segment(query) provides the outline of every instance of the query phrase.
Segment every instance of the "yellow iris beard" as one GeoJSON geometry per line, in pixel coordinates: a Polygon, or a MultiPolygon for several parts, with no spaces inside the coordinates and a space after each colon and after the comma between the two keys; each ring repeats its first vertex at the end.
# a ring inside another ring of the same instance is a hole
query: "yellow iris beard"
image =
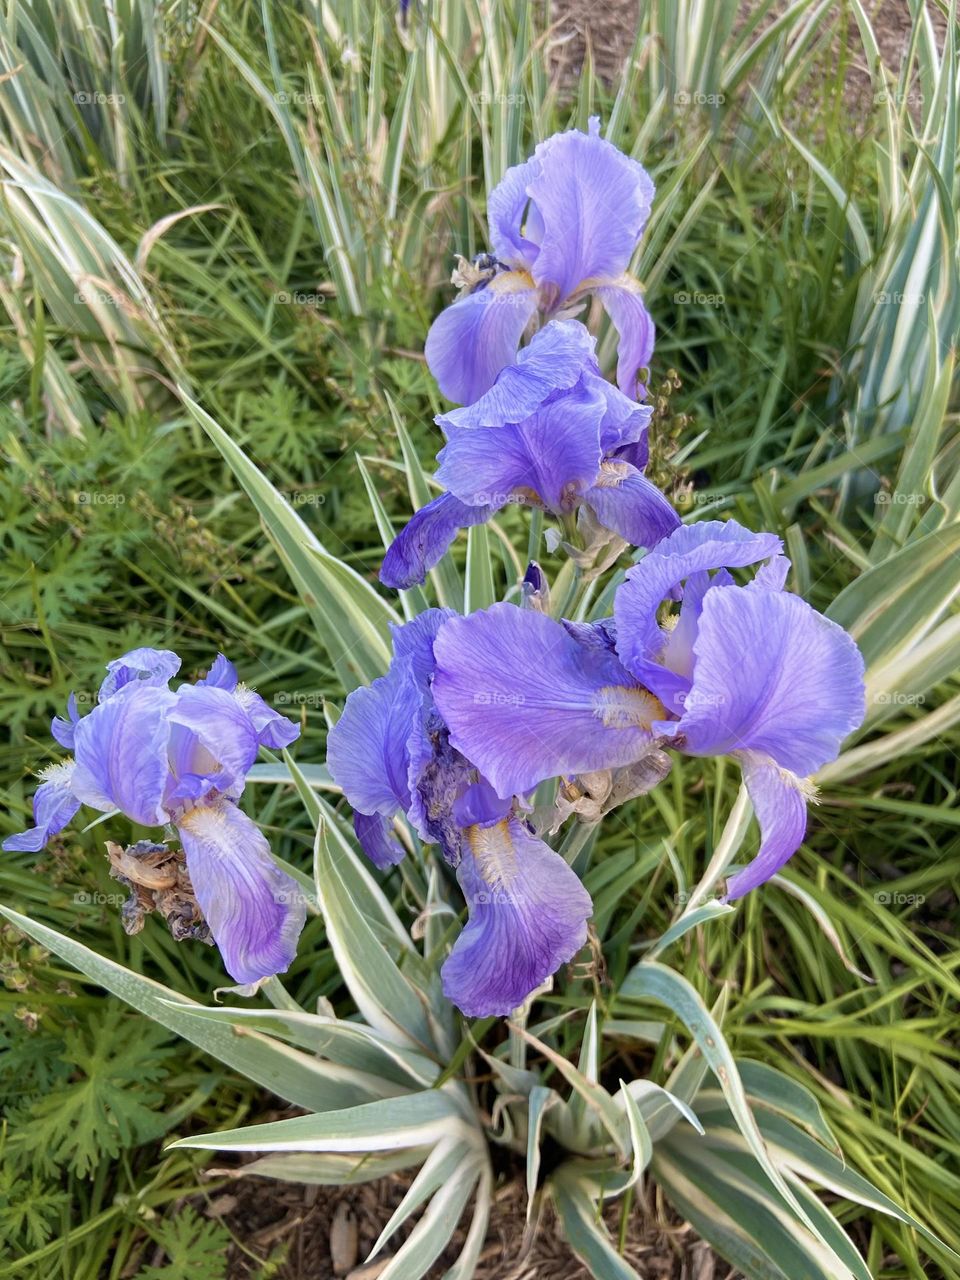
{"type": "Polygon", "coordinates": [[[491,890],[498,891],[509,887],[517,873],[517,857],[508,820],[504,819],[489,827],[473,826],[468,828],[467,835],[471,850],[481,877],[491,890]]]}
{"type": "Polygon", "coordinates": [[[660,700],[647,690],[622,686],[605,686],[596,693],[595,711],[602,721],[604,727],[618,729],[638,728],[649,729],[654,721],[665,718],[666,712],[660,700]]]}

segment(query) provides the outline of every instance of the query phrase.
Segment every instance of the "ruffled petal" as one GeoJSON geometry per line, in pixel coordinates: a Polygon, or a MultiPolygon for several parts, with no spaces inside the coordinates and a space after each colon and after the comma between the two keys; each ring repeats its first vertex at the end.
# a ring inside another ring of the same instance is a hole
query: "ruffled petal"
{"type": "Polygon", "coordinates": [[[607,403],[607,411],[601,424],[601,444],[605,454],[615,454],[617,459],[630,462],[642,471],[646,468],[648,457],[648,431],[653,412],[652,405],[639,403],[625,395],[616,386],[598,377],[597,381],[607,403]]]}
{"type": "Polygon", "coordinates": [[[171,678],[180,670],[181,660],[175,652],[145,647],[133,650],[107,664],[108,675],[104,679],[99,690],[98,699],[101,703],[110,698],[132,681],[166,688],[171,678]]]}
{"type": "Polygon", "coordinates": [[[616,280],[593,286],[592,292],[602,303],[619,335],[617,375],[617,383],[623,393],[634,398],[645,393],[643,385],[638,383],[638,372],[649,365],[654,350],[655,326],[644,304],[639,283],[631,276],[623,274],[616,280]]]}
{"type": "Polygon", "coordinates": [[[538,146],[531,163],[537,170],[526,186],[544,226],[532,273],[539,286],[552,292],[554,302],[561,302],[589,283],[619,277],[627,268],[648,217],[654,194],[654,185],[642,166],[599,136],[599,119],[593,118],[586,134],[576,130],[556,134],[538,146]]]}
{"type": "Polygon", "coordinates": [[[606,462],[601,466],[599,482],[584,493],[584,501],[591,506],[600,524],[616,533],[635,546],[648,548],[656,545],[680,526],[680,520],[666,496],[644,476],[627,462],[606,462]]]}
{"type": "Polygon", "coordinates": [[[75,733],[76,761],[72,788],[81,802],[101,811],[120,810],[133,821],[148,826],[163,824],[167,816],[161,804],[169,773],[167,752],[170,730],[169,713],[178,698],[164,683],[134,682],[111,694],[77,724],[75,733]]]}
{"type": "Polygon", "coordinates": [[[693,681],[681,720],[670,729],[683,737],[683,750],[695,755],[719,755],[746,749],[769,757],[781,767],[805,778],[836,757],[843,739],[862,722],[865,712],[863,660],[855,643],[841,627],[821,615],[796,595],[761,588],[713,587],[704,596],[695,648],[693,681]]]}
{"type": "Polygon", "coordinates": [[[663,715],[662,705],[635,682],[613,656],[600,647],[587,647],[578,643],[559,622],[536,612],[501,603],[467,617],[450,619],[441,627],[434,648],[438,666],[432,691],[455,748],[475,764],[501,797],[526,793],[546,778],[625,765],[643,756],[651,739],[650,724],[663,715]]]}
{"type": "Polygon", "coordinates": [[[380,581],[387,587],[404,590],[423,582],[429,570],[439,562],[461,529],[486,522],[494,512],[494,506],[469,506],[450,493],[445,492],[417,511],[388,549],[380,570],[380,581]]]}
{"type": "Polygon", "coordinates": [[[354,831],[362,849],[378,869],[385,870],[403,860],[405,853],[405,849],[393,834],[390,820],[382,814],[365,814],[355,811],[353,817],[354,831]]]}
{"type": "Polygon", "coordinates": [[[538,331],[531,340],[499,373],[493,386],[475,402],[466,403],[463,407],[438,416],[437,422],[446,431],[450,428],[488,428],[521,423],[531,417],[544,403],[576,385],[585,373],[599,374],[595,356],[595,339],[581,323],[575,320],[552,321],[538,331]]]}
{"type": "Polygon", "coordinates": [[[231,693],[238,685],[238,677],[236,668],[221,652],[217,656],[206,677],[199,679],[196,683],[201,686],[211,686],[221,688],[231,693]]]}
{"type": "Polygon", "coordinates": [[[407,776],[409,764],[407,741],[420,719],[422,692],[412,674],[411,662],[405,660],[393,664],[388,674],[350,693],[339,720],[330,731],[327,744],[327,764],[332,775],[355,810],[367,815],[380,814],[391,818],[399,808],[406,810],[411,802],[407,776]]]}
{"type": "Polygon", "coordinates": [[[393,646],[394,662],[399,663],[409,660],[414,678],[423,689],[434,673],[435,664],[433,645],[439,628],[448,617],[455,616],[454,610],[445,607],[428,609],[407,623],[390,625],[393,646]]]}
{"type": "Polygon", "coordinates": [[[439,315],[430,328],[424,348],[427,363],[444,396],[457,404],[471,404],[490,389],[501,370],[513,361],[521,337],[537,306],[537,292],[527,272],[505,272],[496,276],[484,287],[462,296],[439,315]]]}
{"type": "Polygon", "coordinates": [[[551,400],[522,424],[482,429],[450,429],[448,442],[438,455],[437,479],[463,501],[471,505],[500,506],[533,501],[558,514],[573,507],[580,493],[595,482],[601,467],[600,424],[605,411],[605,398],[583,382],[551,400]]]}
{"type": "Polygon", "coordinates": [[[295,958],[297,942],[305,920],[306,905],[302,888],[274,862],[266,839],[250,818],[228,801],[191,809],[177,823],[194,894],[230,974],[238,983],[249,984],[285,971],[295,958]]]}
{"type": "Polygon", "coordinates": [[[60,717],[54,717],[51,723],[51,733],[57,742],[67,750],[72,751],[74,747],[75,728],[79,718],[76,695],[72,691],[68,697],[67,708],[67,720],[60,717]]]}
{"type": "Polygon", "coordinates": [[[241,683],[234,691],[233,695],[237,703],[253,725],[258,745],[277,750],[284,748],[300,737],[300,726],[268,705],[261,696],[241,683]]]}
{"type": "Polygon", "coordinates": [[[526,217],[530,200],[527,186],[538,170],[534,162],[528,161],[509,168],[490,195],[487,204],[487,217],[491,246],[496,257],[510,266],[530,268],[536,259],[539,245],[524,234],[526,217]]]}
{"type": "Polygon", "coordinates": [[[626,574],[626,581],[617,589],[614,605],[620,660],[640,679],[645,679],[646,665],[657,659],[666,643],[668,634],[658,625],[657,614],[661,603],[668,598],[679,598],[677,588],[690,575],[702,570],[750,565],[778,554],[782,548],[781,540],[772,533],[754,534],[733,521],[709,521],[679,527],[626,574]]]}
{"type": "Polygon", "coordinates": [[[43,848],[51,837],[59,833],[72,819],[80,807],[80,801],[74,793],[72,782],[75,762],[68,760],[48,768],[40,775],[43,779],[33,798],[34,827],[24,832],[7,837],[2,844],[3,850],[36,852],[43,848]]]}
{"type": "Polygon", "coordinates": [[[530,993],[580,950],[587,938],[587,920],[593,911],[590,897],[564,859],[526,829],[516,818],[487,826],[472,826],[466,834],[465,851],[457,875],[468,905],[469,919],[441,970],[444,993],[469,1017],[506,1016],[521,1004],[530,993]]]}
{"type": "Polygon", "coordinates": [[[769,758],[748,752],[740,756],[744,779],[761,829],[761,847],[755,858],[743,869],[732,877],[727,888],[726,901],[736,900],[767,881],[787,862],[803,841],[807,822],[807,802],[811,795],[811,788],[795,775],[780,768],[769,758]]]}
{"type": "Polygon", "coordinates": [[[253,723],[233,694],[217,686],[183,685],[178,692],[176,702],[168,717],[173,729],[170,740],[169,755],[172,786],[168,787],[167,799],[197,799],[213,788],[222,792],[242,789],[245,776],[256,759],[259,743],[253,723]]]}

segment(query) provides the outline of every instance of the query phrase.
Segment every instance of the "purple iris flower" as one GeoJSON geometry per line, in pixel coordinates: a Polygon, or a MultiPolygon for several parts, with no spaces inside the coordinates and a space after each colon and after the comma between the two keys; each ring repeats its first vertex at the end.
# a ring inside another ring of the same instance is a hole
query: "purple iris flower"
{"type": "Polygon", "coordinates": [[[862,657],[847,633],[783,587],[788,566],[776,535],[751,533],[734,522],[713,521],[679,528],[632,568],[615,596],[614,628],[588,638],[541,614],[505,604],[443,624],[435,645],[437,668],[432,692],[454,747],[475,762],[500,796],[528,789],[544,779],[618,767],[645,755],[656,742],[696,756],[730,755],[739,762],[761,829],[761,846],[756,858],[730,881],[727,898],[735,899],[768,880],[799,847],[806,830],[806,804],[815,794],[808,777],[837,755],[842,740],[861,723],[865,712],[862,657]],[[729,569],[763,562],[749,586],[736,586],[729,569]],[[678,615],[665,620],[659,614],[664,601],[680,604],[678,615]]]}
{"type": "Polygon", "coordinates": [[[454,279],[464,287],[460,298],[436,318],[425,345],[426,360],[444,395],[457,404],[470,405],[489,390],[501,369],[510,362],[523,334],[538,312],[546,319],[573,312],[592,294],[602,302],[620,336],[617,383],[629,397],[637,394],[637,372],[649,363],[654,343],[654,325],[644,305],[638,281],[627,271],[650,212],[655,187],[643,167],[599,135],[599,119],[591,118],[587,134],[577,130],[556,134],[539,145],[531,159],[508,170],[489,198],[488,216],[492,253],[462,267],[454,279]]]}
{"type": "Polygon", "coordinates": [[[260,747],[283,748],[299,736],[299,727],[271,709],[258,694],[240,684],[234,666],[220,654],[206,678],[171,691],[168,684],[180,667],[180,658],[170,650],[137,649],[110,663],[93,711],[80,718],[73,694],[68,702],[68,719],[53,720],[52,735],[75,756],[46,770],[33,802],[35,827],[3,841],[3,849],[37,851],[66,826],[83,804],[104,812],[120,811],[133,822],[150,827],[171,823],[178,829],[195,897],[232,977],[244,985],[286,970],[293,960],[305,917],[303,895],[295,881],[278,867],[260,830],[236,805],[260,747]]]}
{"type": "Polygon", "coordinates": [[[403,589],[423,581],[427,571],[438,562],[460,529],[485,521],[510,502],[543,508],[560,518],[579,507],[589,507],[600,524],[636,546],[652,547],[681,523],[667,499],[643,474],[647,461],[647,434],[652,408],[630,399],[602,377],[595,357],[595,338],[576,320],[551,321],[499,374],[490,389],[474,403],[436,418],[448,441],[438,456],[437,478],[447,491],[418,511],[388,550],[379,576],[385,585],[403,589]]]}
{"type": "Polygon", "coordinates": [[[452,743],[432,698],[435,637],[456,616],[449,610],[432,609],[394,631],[394,658],[386,675],[349,695],[341,716],[328,738],[328,766],[354,810],[355,831],[367,855],[381,869],[400,861],[405,851],[390,831],[393,817],[402,810],[424,841],[439,844],[446,860],[455,868],[470,916],[442,969],[443,992],[469,1017],[507,1015],[585,944],[590,897],[564,859],[533,834],[514,795],[501,796],[452,743]]]}

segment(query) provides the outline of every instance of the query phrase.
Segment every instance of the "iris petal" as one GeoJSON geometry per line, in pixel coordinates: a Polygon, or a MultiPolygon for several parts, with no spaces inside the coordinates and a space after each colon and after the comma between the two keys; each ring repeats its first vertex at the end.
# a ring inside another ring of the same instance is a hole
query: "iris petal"
{"type": "Polygon", "coordinates": [[[602,303],[619,335],[617,374],[617,383],[623,393],[635,398],[638,391],[638,372],[650,364],[655,342],[655,325],[644,304],[639,282],[631,276],[624,274],[615,280],[593,285],[592,292],[602,303]]]}
{"type": "Polygon", "coordinates": [[[238,677],[236,668],[222,653],[217,655],[206,677],[199,679],[196,683],[201,686],[211,686],[221,688],[231,693],[238,685],[238,677]]]}
{"type": "Polygon", "coordinates": [[[680,582],[698,571],[750,565],[778,554],[782,547],[781,539],[770,533],[755,534],[733,521],[708,521],[678,528],[626,574],[626,580],[617,590],[614,606],[620,659],[640,680],[646,677],[649,664],[657,658],[667,641],[667,633],[658,625],[657,614],[661,603],[669,597],[675,598],[680,582]]]}
{"type": "Polygon", "coordinates": [[[407,741],[420,717],[422,692],[413,676],[411,661],[404,660],[393,664],[388,674],[351,693],[335,726],[330,730],[327,747],[327,762],[332,775],[355,810],[368,815],[378,813],[391,818],[399,808],[406,810],[411,802],[407,776],[408,762],[407,741]]]}
{"type": "Polygon", "coordinates": [[[98,701],[102,703],[130,683],[135,682],[165,687],[180,668],[181,662],[177,654],[172,651],[143,647],[131,651],[107,664],[108,675],[103,680],[98,695],[98,701]]]}
{"type": "Polygon", "coordinates": [[[704,596],[695,649],[693,681],[680,722],[670,728],[684,737],[684,750],[696,755],[717,755],[745,749],[769,756],[782,768],[805,777],[836,757],[843,739],[862,722],[864,711],[863,660],[855,643],[841,627],[822,616],[800,598],[790,593],[732,586],[711,588],[704,596]]]}
{"type": "Polygon", "coordinates": [[[230,974],[240,984],[252,983],[287,970],[296,955],[297,942],[305,920],[304,892],[273,860],[266,839],[252,821],[228,800],[192,809],[177,822],[194,894],[230,974]]]}
{"type": "Polygon", "coordinates": [[[185,788],[175,786],[169,796],[195,799],[211,788],[224,792],[241,789],[246,775],[256,758],[259,744],[254,725],[233,694],[213,685],[183,685],[178,692],[176,703],[167,716],[175,731],[171,734],[170,751],[171,769],[178,782],[183,779],[187,784],[185,788]],[[176,732],[177,726],[185,732],[176,732]]]}
{"type": "Polygon", "coordinates": [[[469,1017],[505,1016],[520,1005],[533,990],[576,954],[586,941],[588,916],[593,912],[590,897],[566,862],[514,818],[485,827],[469,827],[458,878],[468,904],[469,919],[441,971],[444,993],[469,1017]]]}
{"type": "Polygon", "coordinates": [[[555,514],[572,508],[579,494],[594,483],[601,469],[600,424],[606,408],[603,396],[583,382],[541,407],[532,417],[518,425],[477,429],[451,428],[448,442],[439,455],[438,480],[463,501],[473,505],[502,506],[510,502],[541,502],[555,514]]]}
{"type": "Polygon", "coordinates": [[[355,811],[353,816],[354,830],[363,851],[379,869],[385,870],[403,860],[406,852],[392,832],[390,820],[381,814],[365,814],[355,811]]]}
{"type": "Polygon", "coordinates": [[[655,187],[643,167],[599,136],[599,120],[593,117],[587,134],[574,130],[555,135],[538,146],[531,164],[538,169],[526,186],[543,223],[543,234],[532,272],[538,284],[553,291],[557,303],[572,295],[584,281],[618,278],[626,270],[650,212],[655,187]]]}
{"type": "Polygon", "coordinates": [[[24,832],[7,837],[2,844],[3,850],[36,852],[43,848],[52,836],[59,833],[70,821],[76,813],[81,803],[74,793],[72,782],[74,769],[74,761],[65,761],[44,771],[42,781],[33,798],[34,827],[24,832]]]}
{"type": "Polygon", "coordinates": [[[170,733],[168,714],[178,697],[164,685],[136,681],[111,694],[77,724],[75,733],[76,761],[72,788],[81,802],[102,811],[120,810],[133,821],[149,826],[160,824],[167,819],[161,803],[168,776],[167,749],[170,733]]]}
{"type": "Polygon", "coordinates": [[[600,480],[583,494],[584,501],[591,506],[600,523],[637,547],[652,548],[681,524],[679,518],[665,495],[635,468],[626,462],[607,462],[600,468],[600,480]]]}
{"type": "Polygon", "coordinates": [[[745,753],[740,757],[745,782],[761,829],[761,847],[756,857],[729,881],[726,900],[735,900],[769,880],[789,859],[801,844],[806,832],[808,788],[794,775],[780,768],[770,759],[753,753],[745,753]]]}
{"type": "Polygon", "coordinates": [[[437,417],[442,428],[485,428],[520,423],[531,417],[545,402],[577,384],[585,372],[599,373],[595,358],[595,339],[582,324],[574,320],[551,322],[538,331],[527,345],[501,369],[492,387],[476,401],[437,417]]]}
{"type": "Polygon", "coordinates": [[[79,718],[76,695],[72,691],[68,698],[66,720],[60,717],[54,717],[51,723],[51,734],[59,744],[69,751],[74,749],[75,728],[79,718]]]}
{"type": "Polygon", "coordinates": [[[494,512],[494,506],[469,506],[450,493],[443,493],[416,512],[388,549],[380,570],[380,580],[385,586],[403,590],[423,582],[428,571],[438,563],[455,539],[461,529],[486,522],[494,512]]]}
{"type": "Polygon", "coordinates": [[[538,245],[524,234],[524,223],[529,204],[528,182],[536,175],[537,167],[534,162],[528,161],[509,168],[490,195],[487,204],[487,219],[493,252],[499,260],[512,266],[530,268],[537,258],[538,245]]]}
{"type": "Polygon", "coordinates": [[[494,277],[485,287],[463,296],[442,312],[432,324],[425,343],[425,354],[428,365],[444,396],[457,404],[470,405],[490,389],[501,370],[513,361],[521,336],[537,307],[537,295],[531,279],[525,272],[507,272],[494,277]]]}
{"type": "Polygon", "coordinates": [[[664,713],[659,703],[637,685],[612,654],[599,647],[589,648],[578,643],[558,621],[503,602],[465,618],[453,618],[442,626],[434,646],[438,666],[433,687],[434,699],[449,728],[451,743],[474,764],[502,797],[526,793],[546,778],[626,765],[643,755],[651,739],[650,724],[664,713]]]}

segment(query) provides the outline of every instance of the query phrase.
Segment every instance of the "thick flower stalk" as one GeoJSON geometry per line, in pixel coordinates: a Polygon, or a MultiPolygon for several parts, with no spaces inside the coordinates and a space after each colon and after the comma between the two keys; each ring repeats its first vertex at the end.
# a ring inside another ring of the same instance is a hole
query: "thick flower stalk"
{"type": "Polygon", "coordinates": [[[53,719],[52,734],[73,756],[47,770],[33,801],[35,827],[4,840],[3,849],[37,851],[69,823],[82,805],[107,813],[119,811],[133,822],[150,828],[170,824],[179,834],[195,898],[231,975],[241,984],[250,984],[289,968],[306,915],[303,895],[295,881],[274,862],[264,835],[237,804],[260,747],[283,748],[299,736],[299,727],[271,709],[256,693],[240,684],[234,666],[220,654],[206,678],[171,691],[169,684],[181,666],[179,657],[170,651],[142,647],[110,663],[93,711],[81,718],[74,695],[69,698],[67,719],[53,719]]]}

